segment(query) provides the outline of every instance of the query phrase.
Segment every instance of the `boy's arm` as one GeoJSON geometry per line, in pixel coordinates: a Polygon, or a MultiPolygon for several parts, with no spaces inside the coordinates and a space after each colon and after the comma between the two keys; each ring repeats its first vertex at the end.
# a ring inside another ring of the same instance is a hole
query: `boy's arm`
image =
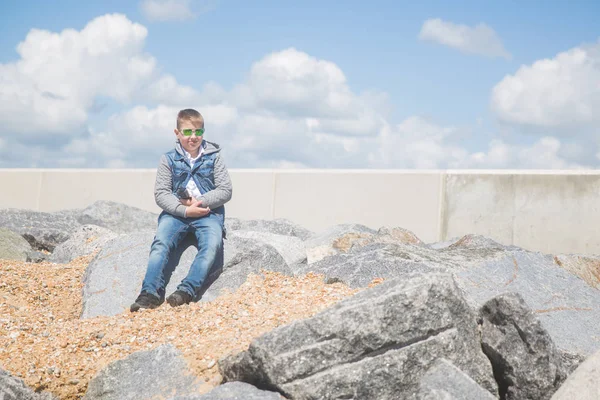
{"type": "Polygon", "coordinates": [[[181,217],[185,217],[186,206],[181,203],[177,196],[172,193],[172,173],[169,164],[165,155],[163,155],[160,160],[157,170],[155,186],[155,192],[154,190],[156,204],[167,213],[181,217]]]}
{"type": "Polygon", "coordinates": [[[219,152],[215,158],[214,169],[214,177],[215,189],[208,192],[201,196],[198,200],[202,202],[202,207],[208,207],[213,210],[227,203],[232,197],[232,185],[229,174],[219,152]]]}

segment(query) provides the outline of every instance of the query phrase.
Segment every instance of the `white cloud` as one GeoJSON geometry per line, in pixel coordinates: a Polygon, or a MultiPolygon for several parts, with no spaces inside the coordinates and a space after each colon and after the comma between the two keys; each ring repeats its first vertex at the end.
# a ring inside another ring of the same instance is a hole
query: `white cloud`
{"type": "Polygon", "coordinates": [[[41,131],[66,136],[79,135],[87,122],[89,113],[96,105],[96,98],[102,96],[124,104],[130,104],[141,99],[170,104],[180,100],[193,101],[197,95],[193,89],[178,85],[173,76],[159,76],[155,59],[142,51],[148,30],[143,26],[132,22],[122,15],[114,14],[98,17],[91,21],[80,31],[68,29],[58,33],[34,29],[30,31],[25,39],[17,48],[20,59],[14,63],[0,64],[0,123],[6,133],[41,131]]]}
{"type": "Polygon", "coordinates": [[[140,4],[140,8],[145,17],[152,21],[183,21],[196,18],[201,14],[213,9],[216,5],[216,0],[211,1],[173,0],[143,0],[140,4]]]}
{"type": "Polygon", "coordinates": [[[16,47],[21,59],[15,63],[0,65],[0,123],[16,131],[24,129],[22,121],[13,119],[15,115],[27,116],[27,129],[41,129],[55,133],[67,132],[83,125],[87,118],[87,110],[92,106],[95,96],[102,95],[125,101],[129,100],[132,94],[154,69],[155,60],[139,52],[147,33],[146,27],[131,22],[121,15],[109,15],[92,20],[81,32],[68,29],[59,34],[35,29],[29,32],[24,42],[16,47]]]}
{"type": "Polygon", "coordinates": [[[423,40],[435,42],[457,49],[463,52],[481,55],[489,57],[502,57],[508,59],[512,58],[510,54],[504,47],[501,40],[495,31],[484,23],[481,23],[473,27],[453,23],[437,18],[426,20],[423,25],[419,34],[419,38],[423,40]]]}
{"type": "Polygon", "coordinates": [[[595,129],[597,133],[600,129],[600,62],[600,40],[595,45],[578,47],[561,53],[551,59],[539,60],[529,66],[523,66],[513,75],[507,76],[493,88],[491,99],[491,107],[501,121],[545,128],[561,128],[571,135],[576,135],[578,131],[582,134],[587,134],[585,128],[595,129]]]}
{"type": "Polygon", "coordinates": [[[318,168],[520,168],[576,168],[581,157],[595,160],[596,149],[587,151],[553,137],[543,138],[531,145],[516,145],[495,140],[485,152],[471,152],[459,141],[463,130],[417,116],[407,118],[399,124],[392,124],[387,117],[390,106],[387,94],[374,92],[356,93],[351,90],[342,69],[333,62],[316,58],[292,48],[269,54],[252,65],[247,79],[228,91],[213,82],[208,82],[199,90],[179,84],[173,76],[159,73],[156,59],[143,52],[147,29],[119,15],[107,15],[93,20],[81,31],[68,30],[58,33],[32,30],[19,48],[20,60],[0,67],[0,166],[53,167],[155,167],[161,154],[170,149],[176,139],[173,130],[178,109],[196,107],[206,119],[206,139],[223,145],[226,163],[231,167],[318,168]],[[106,96],[122,108],[104,121],[96,121],[87,117],[106,96]],[[42,132],[32,144],[27,135],[15,135],[25,131],[23,121],[27,121],[26,129],[42,132]]]}
{"type": "Polygon", "coordinates": [[[564,146],[556,137],[543,137],[531,145],[520,145],[508,144],[498,139],[490,141],[488,152],[478,152],[470,155],[461,162],[452,167],[461,168],[507,168],[514,169],[518,168],[527,169],[570,169],[589,168],[591,165],[585,165],[568,159],[561,155],[561,151],[564,146]]]}
{"type": "Polygon", "coordinates": [[[361,103],[359,98],[351,92],[347,84],[345,75],[337,65],[331,62],[318,59],[293,48],[271,53],[253,65],[247,82],[235,88],[234,93],[241,107],[252,109],[262,109],[267,108],[281,115],[304,117],[329,117],[334,118],[355,116],[360,112],[361,103]]]}
{"type": "Polygon", "coordinates": [[[460,147],[452,144],[447,139],[457,129],[452,127],[442,127],[422,117],[410,117],[394,127],[388,127],[382,131],[378,139],[378,144],[376,148],[369,156],[372,165],[387,168],[442,168],[453,162],[457,162],[467,156],[467,151],[460,147]]]}

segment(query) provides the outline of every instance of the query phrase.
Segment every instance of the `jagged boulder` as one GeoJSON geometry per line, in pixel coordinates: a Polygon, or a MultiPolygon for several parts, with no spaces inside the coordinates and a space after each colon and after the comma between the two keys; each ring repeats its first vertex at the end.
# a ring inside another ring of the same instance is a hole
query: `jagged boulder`
{"type": "Polygon", "coordinates": [[[600,334],[600,325],[595,322],[600,320],[600,297],[597,290],[556,263],[553,256],[524,250],[514,246],[506,246],[484,237],[476,235],[467,235],[449,246],[438,249],[422,245],[406,243],[378,243],[350,247],[347,251],[328,256],[317,262],[307,264],[295,273],[313,272],[325,275],[327,281],[341,281],[353,287],[365,287],[375,278],[391,279],[404,277],[412,273],[448,272],[452,274],[463,291],[469,304],[476,310],[491,298],[506,292],[518,292],[536,314],[558,348],[574,355],[574,359],[582,355],[587,356],[600,349],[600,344],[596,339],[600,334]]]}
{"type": "Polygon", "coordinates": [[[252,341],[247,351],[219,360],[219,367],[225,381],[244,381],[263,389],[277,391],[292,399],[320,399],[375,398],[379,399],[408,398],[417,394],[420,380],[439,357],[448,359],[488,391],[495,394],[497,390],[490,363],[481,350],[477,330],[476,316],[465,302],[451,276],[446,274],[428,274],[400,280],[391,280],[357,294],[325,310],[311,318],[280,327],[252,341]]]}
{"type": "Polygon", "coordinates": [[[598,351],[583,362],[567,379],[551,398],[551,400],[570,400],[574,399],[581,400],[595,400],[600,399],[600,351],[598,351]]]}
{"type": "Polygon", "coordinates": [[[117,236],[117,234],[110,230],[96,225],[83,225],[73,232],[68,240],[56,246],[49,258],[50,262],[63,263],[67,263],[78,257],[88,255],[100,250],[104,245],[117,236]]]}
{"type": "Polygon", "coordinates": [[[363,225],[355,224],[340,224],[332,227],[306,241],[305,245],[309,264],[317,262],[327,257],[334,255],[347,253],[352,249],[363,247],[372,244],[409,244],[423,246],[425,245],[415,234],[408,230],[398,227],[393,228],[383,227],[376,231],[363,225]]]}
{"type": "Polygon", "coordinates": [[[480,313],[482,320],[481,336],[483,351],[491,361],[498,384],[501,398],[506,400],[549,399],[566,378],[567,373],[562,363],[562,359],[551,338],[519,294],[510,293],[498,296],[489,301],[481,308],[480,313]]]}
{"type": "Polygon", "coordinates": [[[53,395],[47,392],[36,393],[24,383],[22,379],[16,378],[6,371],[0,368],[0,400],[58,400],[53,395]]]}
{"type": "Polygon", "coordinates": [[[301,264],[306,264],[307,257],[303,241],[297,237],[257,231],[243,230],[238,230],[231,232],[230,238],[241,238],[262,243],[271,246],[277,250],[277,251],[291,268],[301,264]]]}
{"type": "Polygon", "coordinates": [[[566,270],[578,276],[591,286],[596,288],[600,288],[600,256],[592,255],[560,254],[554,256],[554,259],[557,264],[566,270]]]}
{"type": "MultiPolygon", "coordinates": [[[[106,244],[102,250],[88,266],[84,278],[82,319],[101,315],[115,315],[127,310],[139,293],[146,270],[151,246],[154,236],[152,232],[142,232],[137,234],[121,235],[106,244]]],[[[235,289],[245,282],[250,273],[259,273],[261,269],[269,270],[291,275],[292,271],[281,254],[272,246],[258,240],[239,236],[233,231],[225,241],[222,259],[217,261],[211,276],[201,292],[202,300],[211,300],[217,297],[223,289],[235,289]]],[[[194,236],[190,235],[170,260],[166,270],[171,280],[167,287],[167,295],[175,290],[180,281],[185,277],[197,252],[194,246],[194,236]]]]}
{"type": "Polygon", "coordinates": [[[286,219],[262,220],[246,220],[228,217],[225,222],[225,227],[228,232],[240,230],[261,232],[265,232],[280,235],[297,237],[302,240],[306,240],[314,235],[314,233],[307,229],[286,219]]]}
{"type": "Polygon", "coordinates": [[[157,225],[158,215],[154,213],[120,203],[109,201],[96,201],[91,205],[80,211],[73,214],[81,225],[95,225],[106,228],[117,233],[130,233],[144,231],[156,231],[157,225]]]}
{"type": "Polygon", "coordinates": [[[378,232],[363,225],[357,224],[341,224],[332,227],[317,235],[305,241],[308,264],[312,264],[325,258],[346,251],[351,248],[351,244],[355,241],[372,237],[378,232]]]}
{"type": "Polygon", "coordinates": [[[27,261],[28,255],[32,250],[30,244],[19,234],[4,228],[0,228],[0,259],[8,260],[27,261]]]}
{"type": "Polygon", "coordinates": [[[420,381],[418,393],[415,400],[493,400],[498,398],[484,389],[471,378],[446,359],[441,358],[430,368],[420,381]]]}
{"type": "Polygon", "coordinates": [[[207,393],[202,395],[177,396],[169,400],[285,400],[282,396],[275,392],[260,390],[249,384],[241,382],[230,382],[219,386],[207,393]]]}
{"type": "Polygon", "coordinates": [[[77,229],[80,225],[74,215],[75,211],[62,211],[50,213],[16,209],[4,209],[0,211],[0,226],[17,233],[27,240],[33,249],[52,252],[57,245],[67,240],[73,231],[77,229]]]}
{"type": "Polygon", "coordinates": [[[149,351],[135,352],[124,359],[113,362],[98,373],[89,383],[84,400],[142,400],[154,398],[167,398],[176,393],[182,395],[188,395],[200,393],[203,382],[191,372],[180,351],[171,345],[163,345],[149,351]]]}

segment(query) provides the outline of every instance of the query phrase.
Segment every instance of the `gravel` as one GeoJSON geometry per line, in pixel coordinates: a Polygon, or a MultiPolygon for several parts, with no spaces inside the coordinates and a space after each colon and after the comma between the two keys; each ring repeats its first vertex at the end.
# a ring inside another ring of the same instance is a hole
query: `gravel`
{"type": "MultiPolygon", "coordinates": [[[[143,310],[137,313],[125,312],[114,316],[79,319],[81,311],[82,275],[92,256],[76,258],[70,264],[41,263],[37,264],[8,260],[0,260],[0,366],[21,378],[33,389],[49,391],[61,399],[81,399],[85,393],[89,381],[103,368],[113,361],[124,358],[133,352],[152,349],[169,342],[181,351],[195,374],[204,379],[208,390],[222,382],[215,362],[224,356],[246,350],[252,339],[294,320],[307,318],[349,296],[359,292],[340,283],[326,284],[322,275],[310,274],[295,278],[263,270],[263,276],[253,275],[234,292],[227,292],[213,301],[172,308],[166,304],[154,310],[143,310]]],[[[371,286],[382,281],[374,280],[371,286]]]]}

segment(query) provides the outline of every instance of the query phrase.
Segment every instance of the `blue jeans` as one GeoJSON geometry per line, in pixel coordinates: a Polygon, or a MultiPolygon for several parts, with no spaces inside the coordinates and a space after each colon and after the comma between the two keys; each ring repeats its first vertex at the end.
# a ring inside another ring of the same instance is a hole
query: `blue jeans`
{"type": "Polygon", "coordinates": [[[197,244],[198,252],[190,267],[188,274],[176,289],[186,292],[196,298],[217,257],[222,250],[222,240],[223,230],[222,219],[219,215],[212,213],[202,218],[180,218],[164,212],[159,216],[157,231],[151,247],[147,270],[141,289],[160,298],[164,298],[165,289],[172,272],[169,267],[169,260],[178,252],[178,248],[190,232],[194,233],[197,244]]]}

